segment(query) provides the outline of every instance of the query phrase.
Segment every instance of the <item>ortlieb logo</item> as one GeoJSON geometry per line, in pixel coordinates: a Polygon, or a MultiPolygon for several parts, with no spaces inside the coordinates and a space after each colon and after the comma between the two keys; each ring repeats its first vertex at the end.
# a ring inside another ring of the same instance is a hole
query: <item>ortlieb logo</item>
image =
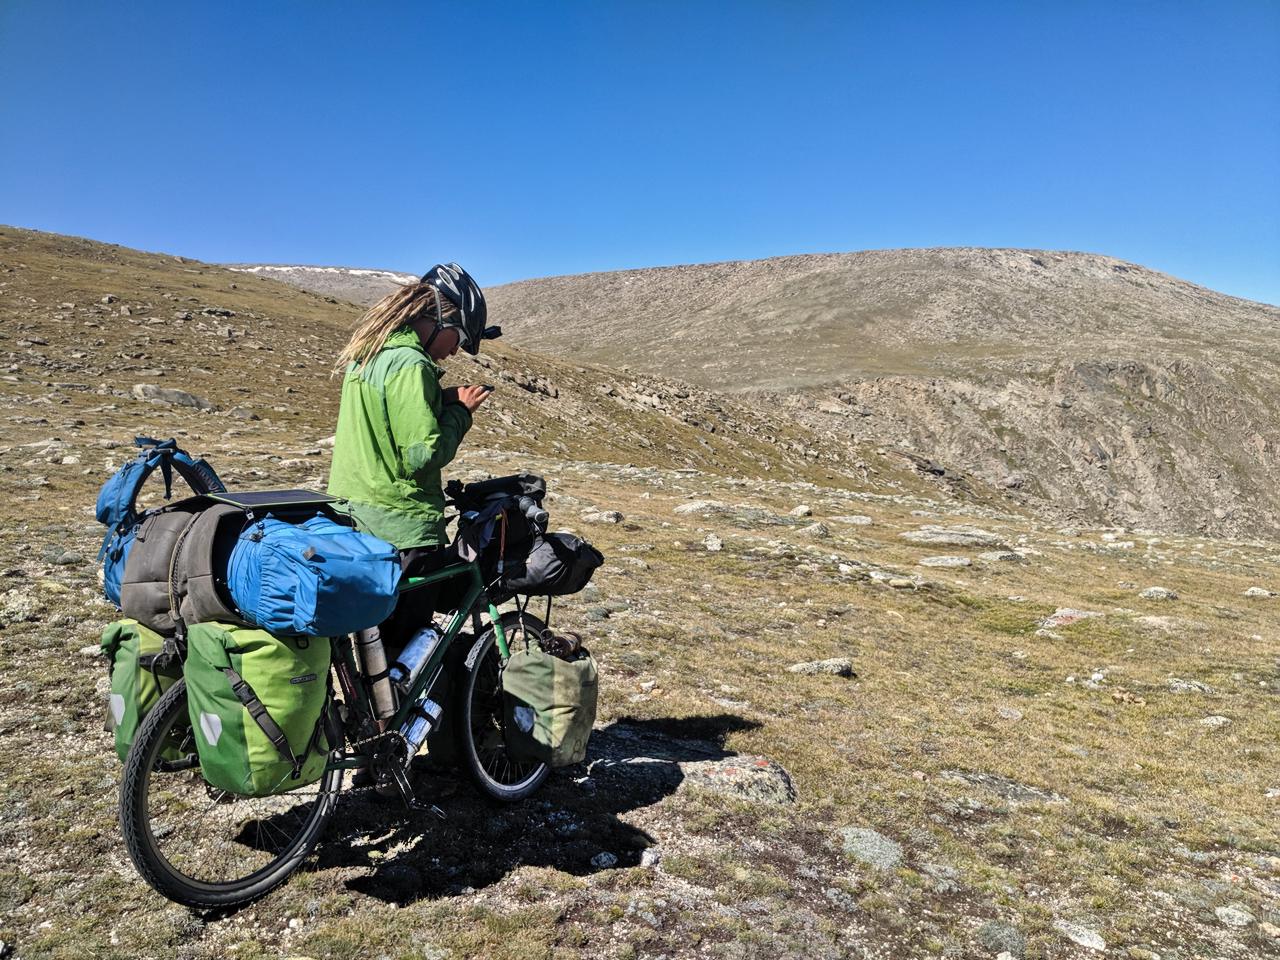
{"type": "Polygon", "coordinates": [[[309,674],[291,678],[290,681],[291,684],[300,684],[316,680],[316,674],[314,673],[309,674]]]}

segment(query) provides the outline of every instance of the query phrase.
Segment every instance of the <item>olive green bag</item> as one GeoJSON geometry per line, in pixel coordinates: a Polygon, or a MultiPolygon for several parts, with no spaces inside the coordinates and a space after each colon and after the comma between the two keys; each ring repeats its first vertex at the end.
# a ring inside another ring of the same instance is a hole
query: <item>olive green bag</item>
{"type": "MultiPolygon", "coordinates": [[[[168,689],[183,673],[177,654],[164,656],[164,637],[133,619],[123,619],[109,624],[102,633],[101,649],[109,664],[110,688],[106,729],[114,734],[116,752],[121,761],[125,760],[141,722],[168,689]]],[[[165,754],[165,759],[177,759],[176,750],[165,754]]]]}
{"type": "Polygon", "coordinates": [[[323,776],[330,746],[323,728],[328,697],[331,644],[327,637],[276,637],[262,630],[216,623],[201,623],[188,628],[188,654],[184,665],[189,713],[204,779],[212,786],[245,796],[267,796],[315,783],[323,776]]]}
{"type": "Polygon", "coordinates": [[[545,652],[534,642],[515,647],[501,674],[504,705],[504,739],[508,752],[517,759],[540,761],[557,768],[583,761],[596,714],[598,691],[598,674],[595,662],[586,649],[580,649],[567,660],[545,652]]]}

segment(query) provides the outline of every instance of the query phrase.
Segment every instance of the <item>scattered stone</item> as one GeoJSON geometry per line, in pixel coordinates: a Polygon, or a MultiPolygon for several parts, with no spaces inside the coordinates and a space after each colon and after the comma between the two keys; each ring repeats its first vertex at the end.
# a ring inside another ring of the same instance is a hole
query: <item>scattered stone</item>
{"type": "Polygon", "coordinates": [[[846,827],[839,831],[843,852],[847,855],[878,870],[891,870],[901,862],[904,852],[900,844],[870,828],[846,827]]]}
{"type": "Polygon", "coordinates": [[[1024,714],[1016,708],[1002,705],[997,708],[998,715],[1004,719],[1014,721],[1021,720],[1024,714]]]}
{"type": "Polygon", "coordinates": [[[1076,944],[1092,950],[1106,951],[1106,943],[1104,939],[1098,932],[1080,924],[1060,919],[1053,922],[1054,929],[1061,933],[1076,944]]]}
{"type": "Polygon", "coordinates": [[[891,577],[886,582],[891,588],[898,589],[912,589],[916,586],[915,581],[908,578],[896,577],[891,577]]]}
{"type": "Polygon", "coordinates": [[[618,511],[590,511],[581,516],[582,521],[586,523],[601,524],[617,524],[622,523],[624,518],[622,513],[618,511]]]}
{"type": "Polygon", "coordinates": [[[1142,599],[1162,601],[1170,601],[1178,599],[1178,594],[1174,591],[1170,589],[1158,586],[1151,586],[1142,590],[1139,595],[1142,599]]]}
{"type": "Polygon", "coordinates": [[[901,538],[913,543],[952,546],[987,547],[1004,546],[999,536],[975,527],[964,525],[949,527],[927,525],[918,530],[900,533],[901,538]]]}
{"type": "Polygon", "coordinates": [[[823,660],[796,663],[787,668],[789,672],[804,675],[817,675],[824,674],[848,678],[856,676],[852,661],[846,658],[832,658],[823,660]]]}
{"type": "Polygon", "coordinates": [[[244,406],[237,406],[228,411],[228,416],[239,419],[251,421],[255,421],[262,420],[260,416],[249,408],[244,406]]]}
{"type": "Polygon", "coordinates": [[[661,849],[655,846],[646,848],[642,853],[640,862],[642,867],[652,868],[657,866],[661,862],[662,856],[661,849]]]}
{"type": "Polygon", "coordinates": [[[1009,955],[1019,960],[1024,957],[1026,946],[1025,936],[1014,926],[1006,922],[998,920],[989,920],[980,927],[977,934],[978,941],[987,949],[1009,955]]]}
{"type": "Polygon", "coordinates": [[[1230,719],[1224,716],[1218,715],[1210,715],[1197,722],[1202,725],[1214,729],[1225,727],[1231,723],[1230,719]]]}
{"type": "Polygon", "coordinates": [[[723,548],[723,542],[719,537],[714,534],[708,534],[703,543],[706,548],[709,552],[720,552],[723,548]]]}
{"type": "Polygon", "coordinates": [[[78,655],[89,657],[97,657],[103,652],[100,644],[95,643],[78,648],[78,655]]]}
{"type": "Polygon", "coordinates": [[[711,500],[695,500],[689,502],[680,504],[675,507],[674,512],[679,515],[683,515],[709,513],[724,509],[725,505],[719,501],[711,500]]]}
{"type": "Polygon", "coordinates": [[[813,538],[830,538],[831,532],[827,525],[821,522],[817,522],[800,529],[798,533],[813,538]]]}
{"type": "Polygon", "coordinates": [[[1211,694],[1215,690],[1209,685],[1200,681],[1177,678],[1170,678],[1168,685],[1169,691],[1177,693],[1192,693],[1211,694]]]}
{"type": "Polygon", "coordinates": [[[38,599],[17,589],[11,589],[0,596],[0,624],[6,625],[36,620],[42,608],[38,599]]]}
{"type": "Polygon", "coordinates": [[[857,526],[868,526],[873,524],[873,518],[866,515],[840,515],[831,517],[831,520],[857,526]]]}
{"type": "Polygon", "coordinates": [[[319,440],[316,442],[316,446],[323,448],[331,448],[335,445],[336,435],[333,435],[319,440]]]}
{"type": "Polygon", "coordinates": [[[979,554],[979,559],[986,562],[997,562],[1020,563],[1027,562],[1027,558],[1023,554],[1008,550],[1001,550],[986,552],[979,554]]]}
{"type": "Polygon", "coordinates": [[[1046,629],[1052,629],[1070,625],[1086,619],[1102,617],[1103,613],[1072,608],[1058,608],[1054,613],[1041,622],[1041,626],[1046,629]]]}
{"type": "Polygon", "coordinates": [[[187,406],[206,411],[215,409],[213,404],[207,400],[181,390],[170,388],[164,388],[151,384],[135,384],[132,388],[131,393],[136,399],[154,402],[160,402],[180,406],[187,406]]]}
{"type": "Polygon", "coordinates": [[[997,774],[951,770],[944,770],[941,775],[944,779],[962,782],[990,790],[1012,804],[1037,802],[1041,803],[1066,804],[1070,802],[1067,798],[1052,791],[1027,785],[997,774]]]}
{"type": "Polygon", "coordinates": [[[790,511],[789,512],[789,516],[797,518],[804,518],[812,516],[812,510],[810,506],[801,504],[797,506],[790,511]]]}
{"type": "Polygon", "coordinates": [[[931,557],[925,557],[918,561],[918,565],[929,567],[942,568],[954,568],[967,567],[971,565],[971,561],[968,557],[950,556],[935,556],[931,557]]]}
{"type": "Polygon", "coordinates": [[[683,777],[679,789],[703,789],[733,798],[778,805],[793,803],[797,796],[790,776],[780,765],[764,757],[748,755],[740,755],[717,760],[694,761],[679,764],[683,777]]]}
{"type": "Polygon", "coordinates": [[[115,302],[119,299],[114,295],[108,294],[100,297],[100,303],[105,304],[110,304],[115,302]]]}
{"type": "Polygon", "coordinates": [[[1272,591],[1258,586],[1254,586],[1247,589],[1243,592],[1243,597],[1257,599],[1272,598],[1277,595],[1272,591]]]}
{"type": "Polygon", "coordinates": [[[1243,905],[1238,903],[1234,903],[1216,908],[1214,912],[1220,922],[1227,926],[1235,928],[1244,928],[1253,924],[1255,919],[1251,912],[1243,905]]]}
{"type": "Polygon", "coordinates": [[[607,851],[602,851],[591,858],[591,862],[592,866],[598,869],[607,869],[616,866],[618,859],[616,855],[607,851]]]}

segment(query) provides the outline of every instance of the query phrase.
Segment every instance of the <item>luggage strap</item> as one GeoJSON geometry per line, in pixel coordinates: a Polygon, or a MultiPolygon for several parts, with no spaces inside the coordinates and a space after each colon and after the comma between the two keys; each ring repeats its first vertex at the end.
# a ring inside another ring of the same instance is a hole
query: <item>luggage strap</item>
{"type": "Polygon", "coordinates": [[[223,671],[231,685],[232,690],[236,697],[248,711],[255,722],[281,755],[293,768],[292,776],[296,779],[300,774],[303,761],[295,756],[289,745],[287,737],[271,716],[251,687],[233,668],[228,666],[223,671]]]}

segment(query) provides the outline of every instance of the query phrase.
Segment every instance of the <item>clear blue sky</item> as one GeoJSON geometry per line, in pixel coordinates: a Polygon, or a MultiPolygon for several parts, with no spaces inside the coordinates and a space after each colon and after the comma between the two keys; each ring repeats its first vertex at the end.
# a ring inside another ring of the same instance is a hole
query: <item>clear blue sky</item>
{"type": "Polygon", "coordinates": [[[573,3],[179,2],[65,3],[54,0],[1,0],[0,16],[0,221],[211,260],[339,264],[420,271],[439,259],[458,259],[485,284],[549,274],[823,251],[966,245],[1088,250],[1139,262],[1238,295],[1280,304],[1280,2],[899,2],[573,3]]]}

